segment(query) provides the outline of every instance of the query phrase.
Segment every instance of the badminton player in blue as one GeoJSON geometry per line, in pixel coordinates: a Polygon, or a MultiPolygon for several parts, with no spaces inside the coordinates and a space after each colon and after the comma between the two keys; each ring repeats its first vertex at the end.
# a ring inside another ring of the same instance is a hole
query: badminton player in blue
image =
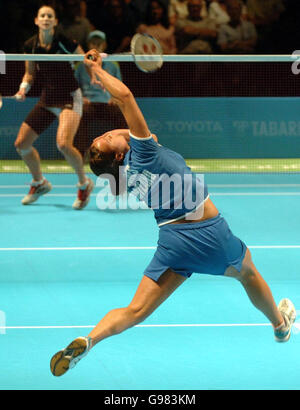
{"type": "Polygon", "coordinates": [[[180,155],[164,147],[160,146],[150,131],[133,95],[126,85],[102,69],[102,58],[96,50],[92,50],[85,56],[85,62],[91,69],[94,83],[98,81],[112,96],[120,108],[128,125],[129,130],[113,130],[95,139],[89,150],[89,160],[91,168],[97,176],[111,175],[115,179],[110,179],[112,191],[117,195],[124,190],[123,179],[127,180],[128,191],[138,192],[140,196],[153,210],[159,227],[159,237],[157,250],[152,260],[147,268],[134,297],[128,306],[110,311],[86,337],[79,337],[53,356],[50,365],[52,374],[59,377],[72,368],[94,347],[104,339],[120,333],[142,322],[154,311],[188,278],[194,273],[222,275],[237,279],[243,285],[253,305],[263,313],[273,326],[276,342],[285,342],[289,340],[296,313],[293,303],[288,299],[283,299],[277,307],[270,289],[253,264],[250,252],[242,241],[233,235],[225,220],[210,199],[204,181],[197,175],[192,173],[180,155]],[[176,189],[170,189],[167,195],[162,194],[156,195],[167,178],[174,178],[176,189]],[[188,197],[194,199],[186,201],[188,197]]]}

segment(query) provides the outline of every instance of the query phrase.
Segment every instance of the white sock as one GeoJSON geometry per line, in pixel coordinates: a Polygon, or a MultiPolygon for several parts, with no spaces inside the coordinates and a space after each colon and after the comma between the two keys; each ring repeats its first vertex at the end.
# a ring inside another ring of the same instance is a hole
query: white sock
{"type": "Polygon", "coordinates": [[[79,189],[84,190],[86,189],[89,183],[89,181],[87,178],[84,184],[82,184],[78,183],[77,186],[79,189]]]}
{"type": "Polygon", "coordinates": [[[39,181],[37,181],[33,180],[31,184],[32,186],[36,186],[35,187],[40,185],[44,183],[45,179],[44,177],[39,181]]]}

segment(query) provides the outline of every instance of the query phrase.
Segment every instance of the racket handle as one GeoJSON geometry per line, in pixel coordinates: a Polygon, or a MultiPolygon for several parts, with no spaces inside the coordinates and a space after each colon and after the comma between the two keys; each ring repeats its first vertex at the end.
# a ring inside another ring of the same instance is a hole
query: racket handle
{"type": "MultiPolygon", "coordinates": [[[[103,60],[103,58],[107,58],[108,56],[108,54],[106,53],[100,53],[100,56],[103,60]]],[[[89,55],[88,58],[90,60],[95,61],[94,57],[91,55],[89,55]]]]}

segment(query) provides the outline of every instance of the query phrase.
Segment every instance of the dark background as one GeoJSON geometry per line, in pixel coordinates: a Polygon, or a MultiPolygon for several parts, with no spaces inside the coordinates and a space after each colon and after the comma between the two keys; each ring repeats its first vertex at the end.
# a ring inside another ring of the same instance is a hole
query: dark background
{"type": "MultiPolygon", "coordinates": [[[[39,6],[48,3],[55,3],[59,20],[63,17],[64,13],[62,5],[65,0],[39,1],[41,0],[0,0],[0,49],[7,53],[22,53],[24,41],[33,35],[36,31],[33,21],[39,6]]],[[[280,16],[279,20],[272,24],[267,32],[257,53],[260,54],[290,54],[294,51],[300,49],[300,32],[299,28],[300,16],[300,9],[299,0],[285,0],[285,12],[280,16]]],[[[105,0],[86,0],[86,16],[97,30],[97,22],[105,0]]],[[[131,5],[147,3],[147,0],[131,0],[131,5]]],[[[140,20],[144,17],[140,15],[136,21],[140,20]]],[[[132,12],[136,15],[136,7],[132,12]]]]}

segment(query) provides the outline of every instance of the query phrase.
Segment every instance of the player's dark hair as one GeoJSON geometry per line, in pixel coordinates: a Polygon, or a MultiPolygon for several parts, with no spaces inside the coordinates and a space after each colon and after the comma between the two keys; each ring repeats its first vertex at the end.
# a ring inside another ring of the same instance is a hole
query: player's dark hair
{"type": "Polygon", "coordinates": [[[85,156],[85,159],[89,164],[92,171],[96,176],[100,176],[104,174],[108,174],[112,176],[115,180],[116,184],[116,191],[114,192],[112,191],[113,195],[119,196],[120,192],[120,186],[119,167],[123,164],[123,160],[119,161],[115,158],[115,152],[107,153],[102,152],[94,146],[91,146],[88,150],[85,156]]]}
{"type": "Polygon", "coordinates": [[[48,0],[50,1],[41,1],[38,3],[38,7],[36,12],[36,16],[37,16],[40,9],[44,7],[48,7],[52,9],[54,11],[56,19],[57,18],[57,14],[56,3],[54,1],[48,0]]]}

